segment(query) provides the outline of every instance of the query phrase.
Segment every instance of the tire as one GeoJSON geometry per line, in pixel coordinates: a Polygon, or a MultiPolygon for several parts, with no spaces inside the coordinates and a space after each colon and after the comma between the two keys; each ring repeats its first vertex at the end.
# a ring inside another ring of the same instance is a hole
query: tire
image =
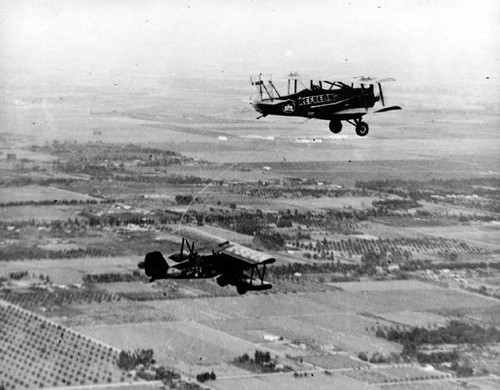
{"type": "Polygon", "coordinates": [[[238,293],[238,294],[242,295],[246,293],[248,290],[246,286],[242,284],[238,284],[240,285],[237,285],[236,289],[238,293]]]}
{"type": "Polygon", "coordinates": [[[342,129],[342,125],[341,121],[336,121],[332,120],[331,122],[330,120],[329,127],[330,131],[335,134],[340,133],[340,132],[342,129]]]}
{"type": "Polygon", "coordinates": [[[228,282],[226,278],[222,276],[221,276],[216,279],[217,284],[221,287],[223,287],[227,286],[228,282]]]}
{"type": "Polygon", "coordinates": [[[369,127],[367,123],[360,121],[356,126],[356,133],[357,135],[362,137],[367,135],[369,131],[369,127]]]}

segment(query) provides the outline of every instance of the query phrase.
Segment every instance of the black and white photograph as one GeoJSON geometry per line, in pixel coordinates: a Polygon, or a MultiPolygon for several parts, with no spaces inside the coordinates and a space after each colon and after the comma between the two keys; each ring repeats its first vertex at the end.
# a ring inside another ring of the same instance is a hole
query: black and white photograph
{"type": "Polygon", "coordinates": [[[0,5],[0,390],[427,390],[500,390],[500,2],[493,0],[312,0],[1,0],[0,5]]]}

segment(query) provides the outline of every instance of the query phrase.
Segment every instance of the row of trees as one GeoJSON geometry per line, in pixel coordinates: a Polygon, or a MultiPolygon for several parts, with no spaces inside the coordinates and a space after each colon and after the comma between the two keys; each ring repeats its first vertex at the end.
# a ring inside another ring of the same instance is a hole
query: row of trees
{"type": "Polygon", "coordinates": [[[246,353],[236,358],[233,363],[244,368],[265,373],[276,372],[290,371],[291,369],[286,366],[282,367],[278,367],[276,359],[272,359],[269,351],[255,350],[253,359],[246,353]]]}
{"type": "Polygon", "coordinates": [[[408,196],[416,200],[429,198],[431,195],[436,194],[444,196],[450,194],[472,195],[477,194],[483,196],[500,198],[500,179],[493,177],[483,177],[479,178],[457,179],[432,179],[423,181],[398,179],[387,180],[355,181],[355,188],[396,194],[403,197],[408,196]]]}
{"type": "Polygon", "coordinates": [[[269,250],[280,250],[284,249],[285,245],[285,240],[280,233],[274,232],[258,231],[255,235],[253,240],[257,245],[269,250]]]}
{"type": "Polygon", "coordinates": [[[172,151],[138,145],[130,143],[126,144],[119,144],[99,142],[93,142],[81,143],[65,141],[56,141],[51,144],[41,145],[34,145],[30,147],[30,151],[47,153],[73,161],[79,161],[91,163],[101,163],[115,160],[126,161],[132,161],[143,160],[147,161],[158,160],[168,160],[172,158],[182,158],[187,161],[192,161],[192,158],[183,157],[180,153],[172,151]]]}
{"type": "Polygon", "coordinates": [[[37,200],[23,201],[17,201],[1,202],[0,207],[13,206],[40,205],[38,206],[57,205],[85,205],[103,203],[112,203],[115,201],[111,199],[105,199],[101,200],[95,199],[58,199],[54,200],[43,200],[35,201],[37,200]]]}
{"type": "Polygon", "coordinates": [[[202,382],[202,383],[207,381],[210,380],[216,380],[216,375],[213,371],[211,372],[205,372],[201,373],[196,376],[197,381],[202,382]]]}
{"type": "Polygon", "coordinates": [[[14,245],[10,245],[0,248],[0,261],[8,261],[30,259],[53,259],[70,258],[93,257],[103,257],[116,256],[117,254],[115,251],[109,248],[83,248],[73,249],[53,250],[36,247],[26,247],[15,244],[14,245]]]}
{"type": "MultiPolygon", "coordinates": [[[[161,380],[168,388],[184,390],[202,390],[203,388],[193,382],[188,382],[184,381],[179,373],[163,366],[158,366],[154,357],[154,353],[153,349],[137,349],[133,351],[121,351],[116,359],[116,363],[119,368],[125,371],[135,370],[137,377],[147,380],[161,380]]],[[[207,380],[215,380],[216,376],[213,371],[199,374],[196,378],[200,382],[204,382],[207,380]]]]}
{"type": "Polygon", "coordinates": [[[418,202],[412,199],[401,199],[395,198],[397,199],[392,199],[376,200],[372,201],[372,205],[374,208],[390,210],[406,210],[414,208],[422,207],[418,202]]]}
{"type": "Polygon", "coordinates": [[[190,210],[186,216],[186,220],[191,219],[195,220],[199,225],[208,224],[228,228],[244,234],[251,234],[271,224],[283,227],[289,227],[293,224],[303,225],[311,227],[319,227],[334,231],[343,232],[351,232],[359,227],[359,222],[362,220],[357,217],[357,212],[337,211],[332,211],[317,213],[308,212],[300,213],[296,210],[293,212],[290,210],[281,210],[277,212],[264,212],[258,209],[253,212],[238,209],[230,211],[224,209],[223,211],[212,209],[211,211],[205,212],[190,210]]]}
{"type": "Polygon", "coordinates": [[[127,371],[134,369],[139,365],[148,366],[155,363],[154,354],[153,349],[137,349],[133,351],[121,351],[118,356],[117,360],[117,364],[119,368],[127,371]]]}
{"type": "Polygon", "coordinates": [[[373,193],[367,189],[347,188],[338,189],[336,188],[330,188],[326,186],[300,186],[287,187],[265,186],[267,187],[259,186],[260,187],[255,186],[249,189],[246,187],[233,187],[232,192],[268,199],[285,198],[291,199],[308,197],[312,198],[327,197],[335,198],[349,196],[369,196],[373,193]]]}
{"type": "Polygon", "coordinates": [[[50,290],[44,289],[33,289],[28,292],[18,292],[4,288],[0,293],[0,297],[10,302],[26,308],[34,308],[38,309],[44,307],[49,310],[56,307],[63,307],[68,306],[76,302],[78,303],[85,302],[89,303],[92,302],[108,302],[120,300],[119,296],[112,294],[105,290],[89,289],[59,288],[55,287],[50,290]]]}
{"type": "Polygon", "coordinates": [[[454,270],[461,270],[465,269],[476,270],[481,269],[485,270],[489,268],[494,269],[500,269],[500,262],[489,262],[487,263],[483,261],[481,262],[448,262],[436,263],[429,260],[420,260],[410,260],[400,265],[400,269],[403,271],[409,272],[421,270],[441,270],[445,269],[454,270]]]}
{"type": "Polygon", "coordinates": [[[140,270],[135,270],[130,273],[115,273],[111,272],[107,273],[91,274],[85,274],[82,279],[84,283],[104,283],[123,282],[127,282],[144,281],[148,279],[140,270]]]}
{"type": "Polygon", "coordinates": [[[422,327],[416,327],[409,330],[399,330],[395,328],[390,328],[387,332],[380,329],[376,331],[376,336],[405,345],[412,350],[408,352],[413,353],[417,347],[424,344],[430,344],[434,345],[443,344],[463,344],[484,345],[488,343],[500,342],[500,331],[492,326],[485,328],[476,324],[470,324],[454,320],[445,326],[434,329],[429,329],[422,327]]]}
{"type": "Polygon", "coordinates": [[[337,240],[327,240],[326,238],[305,244],[297,239],[294,245],[305,249],[314,250],[318,252],[332,250],[343,252],[348,252],[354,254],[362,254],[370,252],[381,253],[388,253],[405,255],[413,251],[417,252],[438,253],[462,253],[481,252],[482,248],[470,245],[464,242],[452,239],[447,239],[439,237],[427,237],[423,238],[396,238],[374,239],[369,240],[357,238],[352,238],[337,240]]]}
{"type": "Polygon", "coordinates": [[[422,349],[423,345],[460,344],[467,344],[481,346],[490,343],[498,343],[500,340],[500,331],[492,326],[485,328],[476,324],[470,324],[454,320],[449,322],[446,326],[439,327],[432,329],[417,327],[410,329],[401,329],[392,327],[386,330],[378,328],[375,335],[382,338],[402,344],[403,348],[401,355],[404,360],[415,358],[420,364],[432,364],[438,366],[444,363],[451,363],[450,368],[457,373],[458,376],[471,376],[475,372],[470,364],[466,359],[461,362],[461,355],[457,350],[447,351],[432,351],[428,352],[422,349]]]}

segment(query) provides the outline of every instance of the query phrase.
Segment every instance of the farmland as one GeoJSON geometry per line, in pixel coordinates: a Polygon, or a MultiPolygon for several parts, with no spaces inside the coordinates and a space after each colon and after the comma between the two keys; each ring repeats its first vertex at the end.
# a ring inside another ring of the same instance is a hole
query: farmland
{"type": "Polygon", "coordinates": [[[24,310],[4,303],[0,301],[0,313],[2,320],[1,336],[2,362],[0,376],[5,387],[9,389],[22,388],[34,388],[92,384],[130,381],[124,373],[116,367],[115,362],[118,354],[118,350],[77,333],[24,310]]]}
{"type": "Polygon", "coordinates": [[[407,109],[404,125],[394,112],[373,121],[369,137],[359,138],[348,131],[332,137],[321,121],[300,125],[298,121],[275,118],[255,122],[252,112],[227,105],[227,92],[237,105],[247,85],[232,79],[230,92],[214,89],[209,79],[202,89],[189,90],[189,82],[167,82],[169,93],[150,81],[150,93],[92,85],[76,94],[65,84],[59,86],[63,101],[30,89],[31,100],[21,86],[7,90],[1,113],[11,125],[2,130],[0,212],[0,290],[2,321],[2,350],[6,350],[0,381],[8,389],[92,385],[133,386],[134,370],[120,370],[114,362],[121,350],[151,349],[158,364],[183,376],[194,387],[200,374],[213,372],[217,376],[203,384],[214,389],[451,389],[462,387],[494,388],[497,384],[498,342],[484,345],[428,345],[414,353],[437,353],[452,347],[459,357],[455,366],[450,362],[423,367],[404,345],[378,336],[391,330],[438,329],[453,320],[487,327],[499,325],[499,205],[498,154],[497,115],[478,110],[463,114],[458,110],[438,114],[442,120],[427,120],[424,128],[420,118],[438,115],[430,108],[407,109]],[[180,239],[173,231],[185,224],[276,256],[265,277],[274,284],[272,290],[238,295],[232,287],[221,288],[212,280],[161,280],[150,283],[136,266],[148,251],[178,252],[180,239]],[[259,373],[233,363],[238,357],[258,351],[268,352],[280,367],[291,367],[291,372],[259,373]],[[191,103],[201,92],[205,97],[193,112],[191,103]],[[52,351],[47,347],[62,334],[61,345],[52,351]],[[84,362],[93,352],[89,368],[84,362]],[[22,371],[30,361],[34,369],[22,371]]]}
{"type": "Polygon", "coordinates": [[[0,188],[0,198],[4,204],[42,203],[47,202],[57,203],[60,202],[76,203],[89,201],[98,199],[81,194],[52,187],[31,185],[27,186],[12,188],[0,188]]]}

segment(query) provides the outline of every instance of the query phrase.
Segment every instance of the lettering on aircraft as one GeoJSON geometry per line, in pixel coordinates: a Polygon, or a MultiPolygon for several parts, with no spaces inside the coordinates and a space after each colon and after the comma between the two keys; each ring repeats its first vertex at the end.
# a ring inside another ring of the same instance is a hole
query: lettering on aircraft
{"type": "Polygon", "coordinates": [[[334,101],[338,98],[337,94],[322,94],[324,95],[319,95],[302,97],[298,98],[298,101],[299,105],[309,105],[313,104],[329,102],[334,101]]]}

